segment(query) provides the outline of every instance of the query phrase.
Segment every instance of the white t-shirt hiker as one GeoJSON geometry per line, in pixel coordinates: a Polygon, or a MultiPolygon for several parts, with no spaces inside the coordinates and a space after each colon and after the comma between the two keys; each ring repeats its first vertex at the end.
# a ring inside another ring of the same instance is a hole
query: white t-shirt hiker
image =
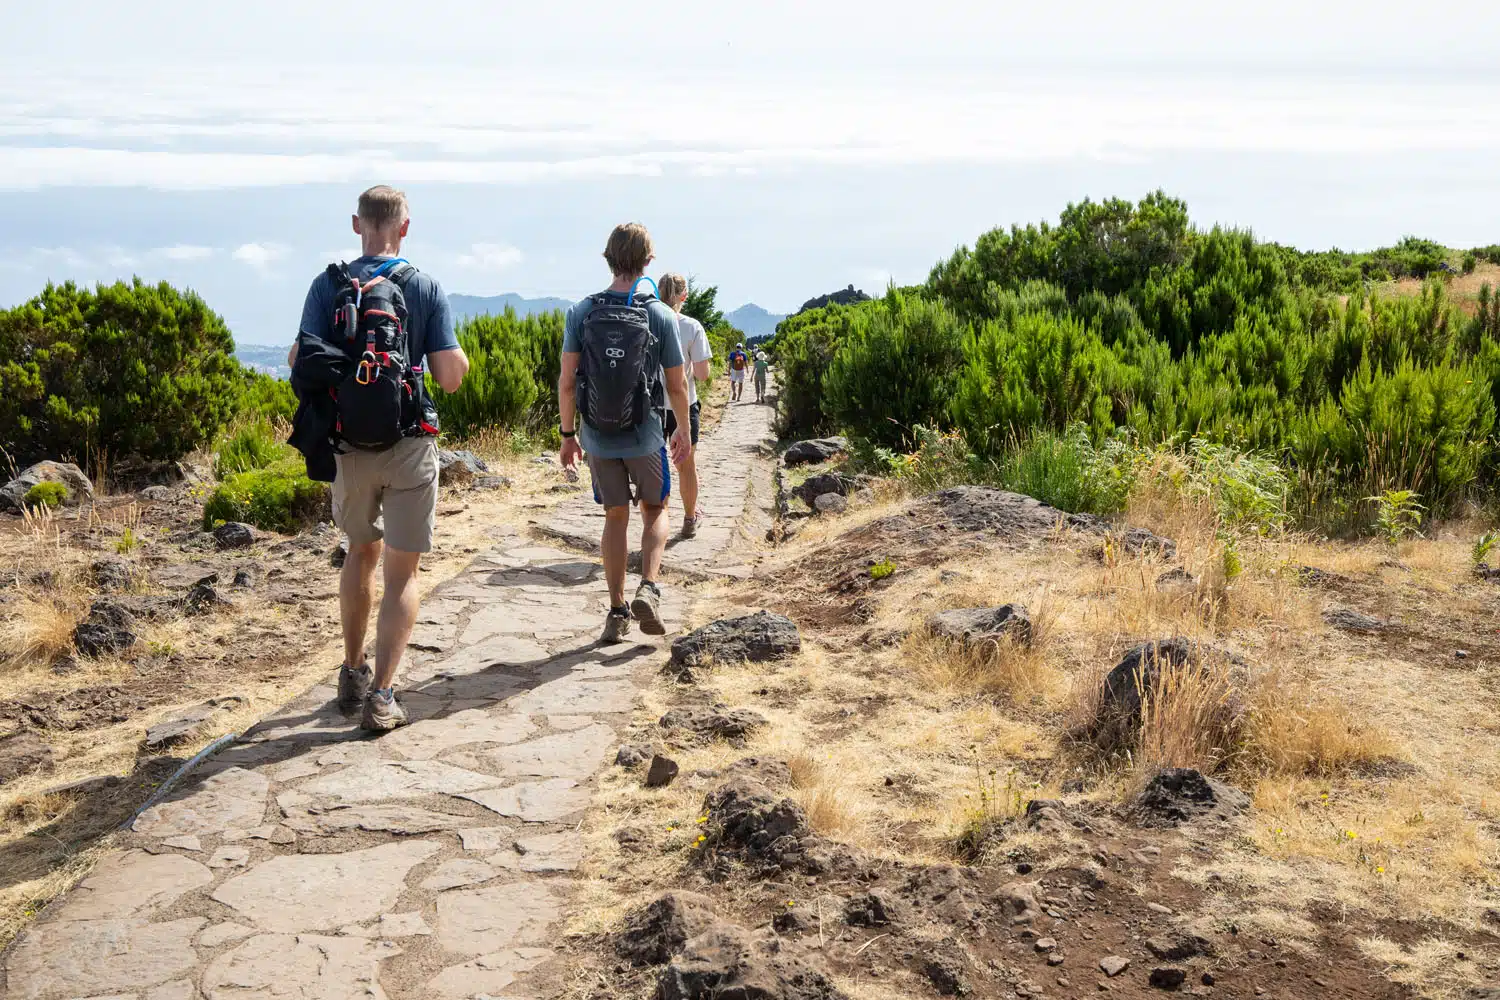
{"type": "Polygon", "coordinates": [[[699,402],[696,386],[696,380],[692,375],[694,363],[711,361],[712,356],[711,347],[704,326],[693,317],[679,313],[678,320],[679,338],[683,357],[686,364],[688,373],[689,405],[695,405],[699,402]]]}

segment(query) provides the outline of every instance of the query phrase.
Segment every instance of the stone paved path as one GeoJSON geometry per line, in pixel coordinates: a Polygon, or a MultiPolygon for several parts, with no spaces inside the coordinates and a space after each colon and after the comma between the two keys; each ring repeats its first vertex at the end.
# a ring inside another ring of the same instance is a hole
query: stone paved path
{"type": "MultiPolygon", "coordinates": [[[[334,687],[322,685],[266,720],[200,769],[169,799],[144,813],[86,880],[46,910],[5,955],[3,996],[20,1000],[355,1000],[359,998],[534,998],[546,996],[551,948],[582,850],[577,828],[596,773],[610,760],[635,702],[640,678],[661,665],[661,648],[646,644],[595,645],[607,604],[599,566],[589,557],[515,536],[499,544],[437,590],[425,605],[400,687],[415,724],[377,740],[366,739],[333,707],[334,687]]],[[[750,494],[769,507],[770,463],[747,460],[768,432],[770,407],[734,407],[704,448],[704,508],[713,520],[700,538],[674,549],[674,565],[708,572],[734,540],[750,494]]],[[[598,515],[570,502],[546,531],[586,543],[597,533],[598,515]]],[[[669,621],[682,615],[681,588],[668,586],[663,609],[669,621]]]]}

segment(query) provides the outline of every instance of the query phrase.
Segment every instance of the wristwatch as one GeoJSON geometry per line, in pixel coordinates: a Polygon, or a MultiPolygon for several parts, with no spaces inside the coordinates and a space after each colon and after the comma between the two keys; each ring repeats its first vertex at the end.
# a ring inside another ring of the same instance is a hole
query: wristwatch
{"type": "Polygon", "coordinates": [[[564,430],[560,428],[560,433],[563,438],[574,438],[576,435],[576,430],[568,431],[570,430],[564,430]]]}

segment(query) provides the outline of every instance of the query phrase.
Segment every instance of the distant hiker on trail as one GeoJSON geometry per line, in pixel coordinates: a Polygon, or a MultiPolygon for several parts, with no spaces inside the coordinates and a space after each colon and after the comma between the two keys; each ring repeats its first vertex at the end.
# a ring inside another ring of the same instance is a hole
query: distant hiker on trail
{"type": "Polygon", "coordinates": [[[744,343],[736,343],[735,347],[728,356],[729,373],[731,382],[731,402],[736,402],[740,400],[743,392],[745,378],[749,363],[748,357],[744,350],[744,343]]]}
{"type": "MultiPolygon", "coordinates": [[[[680,533],[683,538],[693,538],[696,534],[699,522],[697,503],[699,489],[695,453],[700,433],[700,403],[696,388],[696,380],[709,378],[712,351],[705,327],[696,319],[681,312],[687,298],[688,286],[684,276],[668,272],[660,278],[658,290],[663,301],[676,311],[680,344],[687,372],[686,379],[688,388],[691,450],[686,459],[677,463],[684,514],[680,533]]],[[[664,431],[670,437],[676,429],[675,413],[668,409],[664,431]]]]}
{"type": "Polygon", "coordinates": [[[361,728],[383,732],[407,724],[408,713],[394,695],[394,679],[418,613],[417,575],[421,554],[431,550],[438,490],[437,417],[422,384],[425,367],[445,392],[457,391],[470,365],[456,338],[448,301],[439,283],[399,257],[410,222],[405,194],[387,186],[375,186],[360,196],[352,230],[361,237],[362,255],[351,263],[332,265],[312,282],[304,305],[298,339],[288,358],[300,400],[292,440],[307,457],[310,475],[333,453],[333,517],[350,542],[339,581],[345,659],[339,672],[338,705],[347,715],[362,709],[361,728]],[[384,588],[377,621],[373,677],[364,650],[376,573],[383,556],[384,588]]]}
{"type": "Polygon", "coordinates": [[[645,226],[633,223],[615,227],[603,252],[614,279],[606,291],[582,300],[567,313],[559,382],[561,461],[570,470],[586,454],[596,501],[606,509],[601,549],[611,606],[601,638],[605,642],[619,642],[629,633],[632,615],[647,635],[666,634],[659,610],[661,591],[657,582],[667,537],[665,509],[671,486],[669,455],[660,412],[665,394],[677,422],[670,443],[670,462],[683,463],[691,454],[689,399],[676,313],[655,295],[641,291],[639,286],[653,284],[644,274],[654,257],[653,243],[645,226]],[[642,522],[642,578],[631,604],[624,603],[631,500],[640,502],[642,522]]]}
{"type": "Polygon", "coordinates": [[[757,403],[764,403],[767,385],[767,377],[769,365],[767,354],[762,350],[758,350],[755,355],[754,362],[754,385],[757,403]]]}

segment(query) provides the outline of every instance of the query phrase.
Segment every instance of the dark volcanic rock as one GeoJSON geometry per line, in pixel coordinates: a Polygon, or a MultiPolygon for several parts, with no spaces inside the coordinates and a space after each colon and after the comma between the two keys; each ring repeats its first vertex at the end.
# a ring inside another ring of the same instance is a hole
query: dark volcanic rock
{"type": "Polygon", "coordinates": [[[329,554],[328,559],[330,566],[335,569],[342,569],[346,561],[349,550],[349,543],[347,537],[343,536],[329,554]]]}
{"type": "Polygon", "coordinates": [[[1249,680],[1248,666],[1239,658],[1214,646],[1180,638],[1172,638],[1147,642],[1132,648],[1106,676],[1101,694],[1098,715],[1089,728],[1089,734],[1095,738],[1130,739],[1140,726],[1142,693],[1153,688],[1164,670],[1190,668],[1208,675],[1218,672],[1229,690],[1221,708],[1224,724],[1229,725],[1243,713],[1237,694],[1249,680]]]}
{"type": "Polygon", "coordinates": [[[666,963],[691,939],[708,930],[715,922],[712,900],[700,894],[683,891],[665,893],[649,904],[626,915],[623,929],[615,936],[615,948],[619,955],[637,965],[658,965],[666,963]]]}
{"type": "Polygon", "coordinates": [[[705,740],[722,739],[732,742],[740,742],[750,733],[769,724],[765,717],[747,709],[689,708],[671,709],[660,718],[659,723],[662,728],[671,731],[685,731],[705,740]]]}
{"type": "Polygon", "coordinates": [[[91,622],[82,622],[75,627],[73,638],[74,644],[80,654],[91,657],[96,657],[127,648],[136,642],[137,636],[130,630],[110,625],[91,622]]]}
{"type": "Polygon", "coordinates": [[[48,743],[38,734],[31,732],[17,732],[0,740],[0,785],[27,774],[52,771],[54,762],[52,751],[48,743]]]}
{"type": "Polygon", "coordinates": [[[959,959],[951,955],[941,953],[932,956],[925,962],[923,970],[938,993],[945,996],[958,996],[967,995],[971,990],[965,975],[965,966],[959,959]]]}
{"type": "Polygon", "coordinates": [[[1203,819],[1229,819],[1247,810],[1250,805],[1250,797],[1240,790],[1188,768],[1166,768],[1153,777],[1132,804],[1132,816],[1143,826],[1168,827],[1203,819]]]}
{"type": "Polygon", "coordinates": [[[662,973],[657,985],[657,1000],[841,1000],[845,996],[789,942],[776,938],[758,940],[737,925],[721,924],[687,942],[682,951],[662,973]]]}
{"type": "Polygon", "coordinates": [[[475,478],[471,484],[473,489],[490,491],[510,488],[512,484],[510,478],[500,475],[483,475],[475,478]]]}
{"type": "Polygon", "coordinates": [[[1333,608],[1324,611],[1322,615],[1325,622],[1340,630],[1359,633],[1373,633],[1382,631],[1388,627],[1388,623],[1374,617],[1349,608],[1333,608]]]}
{"type": "Polygon", "coordinates": [[[645,786],[649,788],[667,787],[677,776],[680,769],[676,762],[662,755],[656,755],[652,761],[645,780],[645,786]]]}
{"type": "Polygon", "coordinates": [[[783,455],[783,460],[786,466],[821,463],[830,459],[839,454],[847,451],[849,446],[846,438],[836,437],[798,441],[789,447],[783,455]]]}
{"type": "Polygon", "coordinates": [[[1198,956],[1212,954],[1213,948],[1210,940],[1183,930],[1174,930],[1147,938],[1144,943],[1154,956],[1160,960],[1176,962],[1185,961],[1198,956]]]}
{"type": "Polygon", "coordinates": [[[444,486],[470,484],[479,476],[489,472],[488,465],[470,451],[464,450],[453,451],[442,449],[438,451],[439,475],[439,483],[444,486]]]}
{"type": "Polygon", "coordinates": [[[255,529],[250,525],[238,522],[227,522],[212,531],[217,544],[220,549],[235,549],[248,547],[254,543],[257,537],[255,529]]]}
{"type": "Polygon", "coordinates": [[[845,498],[849,493],[854,481],[834,472],[827,472],[809,477],[804,483],[792,491],[811,507],[818,496],[834,494],[845,498]]]}
{"type": "Polygon", "coordinates": [[[847,511],[850,502],[845,496],[835,493],[826,493],[816,497],[812,505],[819,514],[841,514],[847,511]]]}
{"type": "Polygon", "coordinates": [[[90,568],[90,574],[95,586],[106,592],[127,590],[131,586],[135,574],[132,565],[124,559],[110,557],[98,560],[90,568]]]}
{"type": "Polygon", "coordinates": [[[881,889],[874,889],[867,893],[848,900],[845,905],[844,916],[847,923],[856,926],[879,927],[898,922],[897,913],[897,904],[890,894],[881,889]]]}
{"type": "Polygon", "coordinates": [[[931,633],[968,645],[981,645],[1004,638],[1023,644],[1029,644],[1032,636],[1032,624],[1026,608],[1018,604],[1008,604],[993,608],[955,609],[937,613],[927,620],[931,633]]]}
{"type": "Polygon", "coordinates": [[[618,749],[614,764],[619,767],[632,768],[638,766],[651,758],[651,751],[630,745],[623,745],[618,749]]]}
{"type": "Polygon", "coordinates": [[[31,466],[0,488],[0,509],[22,510],[25,495],[35,486],[43,482],[61,483],[66,489],[63,505],[74,506],[93,498],[93,484],[77,465],[51,461],[42,461],[31,466]]]}
{"type": "Polygon", "coordinates": [[[677,639],[672,643],[669,669],[680,671],[701,666],[710,660],[726,662],[762,662],[784,658],[801,650],[801,639],[796,624],[784,616],[766,611],[760,611],[750,615],[716,621],[677,639]]]}
{"type": "Polygon", "coordinates": [[[1149,984],[1156,988],[1169,991],[1176,991],[1182,986],[1186,979],[1186,970],[1175,967],[1159,967],[1153,969],[1149,975],[1149,984]]]}
{"type": "Polygon", "coordinates": [[[747,778],[736,778],[710,793],[705,799],[704,812],[719,828],[722,840],[727,845],[758,855],[766,854],[782,838],[802,838],[810,833],[806,813],[789,798],[779,797],[764,786],[747,778]]]}

